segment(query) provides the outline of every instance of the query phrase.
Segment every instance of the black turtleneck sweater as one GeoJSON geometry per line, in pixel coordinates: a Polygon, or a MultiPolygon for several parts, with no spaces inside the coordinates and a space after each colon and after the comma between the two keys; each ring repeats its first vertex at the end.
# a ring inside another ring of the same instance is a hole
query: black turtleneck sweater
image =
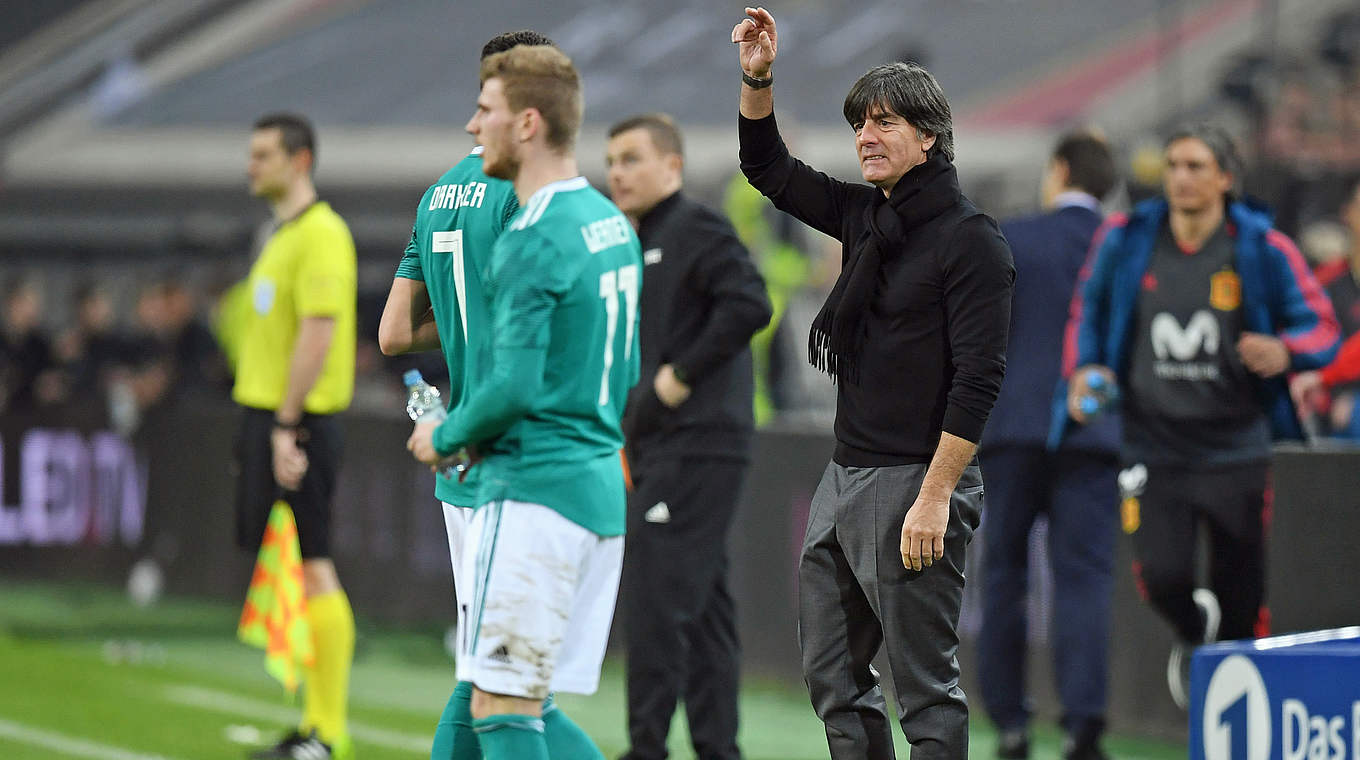
{"type": "Polygon", "coordinates": [[[883,254],[873,294],[863,318],[856,380],[838,382],[835,462],[846,467],[887,466],[931,461],[942,430],[977,443],[1000,387],[1004,371],[1014,268],[1010,251],[995,222],[961,194],[953,164],[940,154],[909,171],[893,188],[891,202],[875,187],[838,181],[792,158],[779,135],[774,115],[758,120],[739,118],[741,168],[750,182],[779,208],[843,243],[842,269],[850,269],[870,239],[867,215],[889,202],[900,216],[900,236],[883,254]]]}

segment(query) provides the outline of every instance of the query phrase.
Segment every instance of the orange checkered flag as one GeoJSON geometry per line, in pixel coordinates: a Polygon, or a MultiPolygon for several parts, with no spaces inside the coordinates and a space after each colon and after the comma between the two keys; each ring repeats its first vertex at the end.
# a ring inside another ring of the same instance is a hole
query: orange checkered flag
{"type": "Polygon", "coordinates": [[[286,502],[279,500],[272,507],[238,627],[238,638],[244,643],[265,649],[265,669],[291,693],[295,692],[300,681],[299,670],[314,665],[314,653],[306,606],[306,600],[297,529],[292,510],[286,502]]]}

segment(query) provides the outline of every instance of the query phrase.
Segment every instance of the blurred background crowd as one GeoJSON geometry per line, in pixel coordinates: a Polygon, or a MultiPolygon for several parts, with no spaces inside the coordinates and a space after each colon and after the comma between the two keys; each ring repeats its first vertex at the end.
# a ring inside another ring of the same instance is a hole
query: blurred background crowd
{"type": "MultiPolygon", "coordinates": [[[[64,403],[73,396],[113,398],[121,426],[168,394],[226,394],[230,378],[232,286],[249,266],[266,210],[246,197],[242,172],[245,126],[253,114],[285,105],[315,118],[322,138],[317,185],[354,227],[361,263],[357,409],[391,409],[399,405],[399,372],[417,363],[429,378],[442,379],[442,362],[382,358],[375,344],[377,318],[416,198],[434,175],[469,143],[461,130],[476,88],[469,53],[488,31],[527,25],[551,32],[584,68],[588,102],[581,165],[602,187],[602,127],[618,116],[651,108],[675,113],[690,140],[687,187],[727,211],[759,263],[777,310],[774,326],[757,338],[759,420],[822,425],[833,409],[833,392],[802,361],[802,333],[838,270],[835,244],[772,209],[735,171],[732,92],[701,87],[706,69],[730,73],[721,28],[729,20],[706,5],[639,3],[619,15],[600,2],[563,3],[539,12],[513,3],[491,14],[478,3],[198,1],[178,4],[74,2],[4,3],[6,46],[0,64],[0,282],[4,296],[0,405],[8,409],[64,403]],[[641,42],[622,29],[646,18],[662,39],[641,42]],[[456,18],[473,23],[412,27],[414,18],[456,18]],[[623,71],[632,69],[649,82],[644,92],[623,71]],[[695,76],[661,76],[683,68],[695,76]]],[[[853,171],[848,131],[837,122],[837,95],[866,65],[888,57],[917,59],[935,71],[955,105],[964,189],[997,218],[1032,209],[1045,154],[1061,128],[1081,125],[1104,131],[1115,150],[1126,186],[1106,208],[1113,211],[1159,190],[1160,130],[1191,115],[1230,126],[1250,158],[1245,190],[1274,209],[1278,228],[1295,238],[1329,282],[1342,274],[1335,261],[1360,258],[1360,212],[1354,203],[1360,164],[1360,9],[1347,2],[1096,2],[1059,14],[1026,17],[1033,40],[1016,40],[1009,30],[1026,15],[1015,2],[921,3],[913,14],[894,13],[891,3],[870,3],[848,20],[820,3],[801,0],[784,9],[792,55],[780,75],[797,84],[780,92],[780,108],[797,152],[830,171],[853,171]],[[859,21],[884,19],[867,32],[859,21]]],[[[1360,326],[1358,315],[1341,315],[1349,332],[1360,326]]]]}
{"type": "MultiPolygon", "coordinates": [[[[322,134],[318,186],[354,227],[360,255],[359,409],[392,409],[399,403],[397,375],[414,361],[383,359],[375,344],[377,317],[415,200],[430,179],[469,143],[461,130],[476,83],[469,61],[477,40],[506,26],[549,30],[583,67],[589,95],[581,166],[602,186],[601,125],[635,110],[675,112],[691,141],[687,187],[728,212],[766,276],[778,318],[758,339],[759,419],[821,425],[831,413],[834,395],[802,361],[802,333],[834,278],[839,254],[833,243],[775,211],[737,175],[730,92],[702,88],[705,69],[730,73],[721,28],[730,20],[704,3],[637,3],[620,15],[603,3],[564,3],[540,12],[513,3],[492,15],[481,3],[197,0],[192,3],[2,3],[7,25],[0,65],[0,283],[4,296],[0,405],[7,409],[60,404],[73,396],[112,398],[121,428],[167,395],[226,394],[230,380],[232,286],[248,269],[265,211],[242,190],[243,136],[251,115],[278,105],[311,114],[322,134]],[[661,39],[632,39],[627,25],[646,18],[661,39]],[[428,15],[467,23],[414,24],[428,15]],[[626,79],[626,69],[646,78],[646,89],[626,79]],[[660,75],[693,68],[695,76],[660,75]]],[[[1015,3],[920,3],[910,15],[878,2],[848,20],[811,0],[785,9],[790,63],[782,66],[781,112],[797,152],[828,170],[852,170],[849,133],[838,123],[837,94],[867,65],[886,57],[913,58],[933,69],[955,104],[964,189],[998,219],[1034,207],[1043,157],[1060,129],[1079,124],[1103,130],[1118,154],[1126,189],[1109,206],[1114,210],[1160,189],[1160,128],[1187,117],[1207,117],[1230,127],[1250,157],[1245,189],[1272,207],[1278,222],[1331,281],[1343,274],[1334,262],[1360,256],[1360,211],[1354,203],[1360,163],[1360,7],[1334,1],[1088,2],[1061,15],[1029,15],[1015,3]],[[1009,31],[1022,15],[1034,40],[1022,41],[1009,31]]],[[[415,360],[429,378],[442,379],[442,362],[415,360]]],[[[1360,326],[1357,315],[1341,315],[1348,331],[1360,326]]]]}

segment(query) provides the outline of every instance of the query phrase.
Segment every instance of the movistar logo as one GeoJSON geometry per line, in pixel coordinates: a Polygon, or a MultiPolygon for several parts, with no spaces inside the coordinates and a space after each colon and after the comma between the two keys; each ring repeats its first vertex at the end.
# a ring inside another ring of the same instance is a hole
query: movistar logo
{"type": "Polygon", "coordinates": [[[1220,329],[1217,319],[1207,310],[1199,310],[1194,313],[1184,328],[1173,315],[1162,311],[1154,317],[1151,324],[1151,338],[1154,352],[1157,358],[1164,361],[1171,358],[1181,361],[1189,361],[1197,357],[1202,351],[1210,355],[1216,355],[1220,345],[1220,329]]]}

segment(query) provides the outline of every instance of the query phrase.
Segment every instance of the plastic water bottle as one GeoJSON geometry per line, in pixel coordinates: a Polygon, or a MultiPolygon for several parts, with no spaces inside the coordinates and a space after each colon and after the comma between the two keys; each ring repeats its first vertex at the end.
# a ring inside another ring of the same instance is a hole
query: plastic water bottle
{"type": "MultiPolygon", "coordinates": [[[[419,370],[411,368],[403,376],[403,380],[408,390],[406,413],[413,422],[439,423],[447,418],[447,411],[444,406],[438,389],[425,381],[419,370]]],[[[458,463],[443,470],[439,474],[448,478],[461,480],[461,475],[470,467],[465,455],[460,452],[458,463]]]]}
{"type": "Polygon", "coordinates": [[[1088,392],[1079,399],[1079,406],[1083,414],[1090,418],[1100,415],[1117,403],[1119,399],[1119,392],[1116,385],[1109,382],[1104,374],[1097,370],[1088,370],[1085,377],[1088,392]]]}
{"type": "Polygon", "coordinates": [[[406,406],[406,413],[413,422],[441,422],[448,416],[438,389],[426,382],[418,369],[410,369],[402,377],[408,391],[406,406]]]}

